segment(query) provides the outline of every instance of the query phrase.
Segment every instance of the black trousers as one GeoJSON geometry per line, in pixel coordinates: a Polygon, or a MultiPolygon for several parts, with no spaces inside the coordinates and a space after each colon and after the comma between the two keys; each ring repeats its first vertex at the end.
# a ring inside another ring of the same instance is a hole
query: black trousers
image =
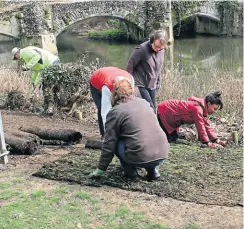
{"type": "Polygon", "coordinates": [[[159,124],[165,133],[167,137],[169,143],[172,142],[176,142],[179,137],[177,132],[176,130],[170,134],[168,133],[166,129],[163,125],[160,119],[159,114],[157,114],[158,119],[159,123],[159,124]]]}
{"type": "Polygon", "coordinates": [[[97,108],[97,111],[98,121],[100,134],[103,138],[104,136],[104,128],[102,119],[101,114],[101,102],[102,96],[101,91],[98,90],[90,84],[90,89],[93,100],[97,108]]]}
{"type": "Polygon", "coordinates": [[[151,107],[152,107],[155,113],[156,113],[156,89],[150,90],[146,88],[142,87],[138,87],[139,90],[142,98],[149,102],[151,107]]]}

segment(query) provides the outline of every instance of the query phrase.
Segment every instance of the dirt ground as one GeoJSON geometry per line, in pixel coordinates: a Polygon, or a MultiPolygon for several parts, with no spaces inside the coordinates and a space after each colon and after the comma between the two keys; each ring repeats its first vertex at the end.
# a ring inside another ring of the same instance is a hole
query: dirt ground
{"type": "MultiPolygon", "coordinates": [[[[184,227],[186,224],[193,223],[204,229],[239,229],[243,228],[243,216],[242,214],[243,208],[238,206],[234,207],[229,207],[213,205],[198,204],[180,201],[170,198],[165,198],[138,192],[132,192],[105,186],[99,188],[82,186],[82,190],[86,190],[92,193],[96,196],[102,196],[118,202],[122,202],[126,203],[133,208],[132,202],[136,200],[140,201],[140,210],[144,213],[147,218],[152,220],[156,223],[161,223],[167,225],[171,228],[179,229],[184,227]]],[[[36,189],[40,188],[48,190],[52,186],[60,185],[60,182],[33,177],[32,174],[38,171],[44,165],[58,159],[63,156],[68,154],[72,149],[76,149],[84,147],[85,140],[90,138],[99,139],[98,129],[95,123],[88,122],[85,119],[81,121],[65,117],[60,118],[54,117],[42,117],[37,115],[10,111],[2,111],[4,129],[17,129],[22,126],[27,126],[37,125],[41,127],[56,128],[70,128],[81,132],[84,136],[81,144],[63,147],[59,146],[47,147],[42,147],[37,155],[27,156],[9,156],[9,163],[6,165],[0,165],[0,183],[15,178],[22,178],[29,180],[32,189],[36,189]]]]}

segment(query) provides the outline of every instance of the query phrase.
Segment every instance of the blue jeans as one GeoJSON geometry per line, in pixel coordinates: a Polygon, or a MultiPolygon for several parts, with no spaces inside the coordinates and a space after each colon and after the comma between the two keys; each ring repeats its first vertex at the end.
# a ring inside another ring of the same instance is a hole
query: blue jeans
{"type": "Polygon", "coordinates": [[[123,141],[119,140],[117,148],[117,150],[115,153],[115,154],[119,159],[122,167],[123,167],[125,175],[131,177],[135,176],[137,175],[137,171],[136,168],[144,168],[146,169],[148,173],[154,171],[158,165],[162,164],[164,160],[165,159],[161,159],[144,163],[136,164],[138,163],[127,163],[125,160],[125,145],[123,141]]]}
{"type": "Polygon", "coordinates": [[[151,107],[152,107],[155,113],[156,113],[156,89],[149,89],[142,87],[138,87],[139,90],[142,98],[149,102],[151,107]]]}

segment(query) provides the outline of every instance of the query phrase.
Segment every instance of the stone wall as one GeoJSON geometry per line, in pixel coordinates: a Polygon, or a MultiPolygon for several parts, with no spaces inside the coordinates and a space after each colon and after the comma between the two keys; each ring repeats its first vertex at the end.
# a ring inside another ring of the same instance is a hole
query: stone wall
{"type": "Polygon", "coordinates": [[[17,18],[18,12],[17,12],[13,10],[3,13],[0,14],[0,29],[1,27],[0,33],[13,38],[19,38],[19,35],[20,25],[17,18]]]}
{"type": "Polygon", "coordinates": [[[218,10],[221,16],[221,35],[232,36],[243,36],[243,2],[233,1],[220,1],[222,2],[217,2],[217,4],[218,10]]]}
{"type": "Polygon", "coordinates": [[[143,29],[146,21],[147,20],[146,16],[147,16],[144,12],[145,6],[144,8],[145,1],[90,1],[84,2],[85,1],[81,2],[62,4],[52,4],[52,12],[53,28],[55,35],[58,35],[70,25],[82,20],[93,17],[100,16],[107,16],[120,18],[128,21],[134,24],[143,29]]]}

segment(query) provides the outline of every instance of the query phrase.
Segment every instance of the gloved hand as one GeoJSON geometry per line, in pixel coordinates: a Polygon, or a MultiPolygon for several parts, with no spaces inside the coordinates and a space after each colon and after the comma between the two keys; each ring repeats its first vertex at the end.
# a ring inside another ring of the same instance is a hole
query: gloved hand
{"type": "Polygon", "coordinates": [[[24,71],[28,71],[29,70],[26,66],[22,66],[22,70],[24,71]]]}
{"type": "Polygon", "coordinates": [[[223,141],[219,139],[218,140],[217,138],[216,143],[222,145],[222,146],[226,146],[227,142],[228,141],[223,141]]]}
{"type": "Polygon", "coordinates": [[[207,144],[210,148],[223,148],[223,146],[219,144],[210,142],[207,144]]]}
{"type": "Polygon", "coordinates": [[[102,176],[102,175],[106,172],[98,168],[97,169],[93,171],[93,172],[88,175],[89,178],[97,178],[102,176]]]}

